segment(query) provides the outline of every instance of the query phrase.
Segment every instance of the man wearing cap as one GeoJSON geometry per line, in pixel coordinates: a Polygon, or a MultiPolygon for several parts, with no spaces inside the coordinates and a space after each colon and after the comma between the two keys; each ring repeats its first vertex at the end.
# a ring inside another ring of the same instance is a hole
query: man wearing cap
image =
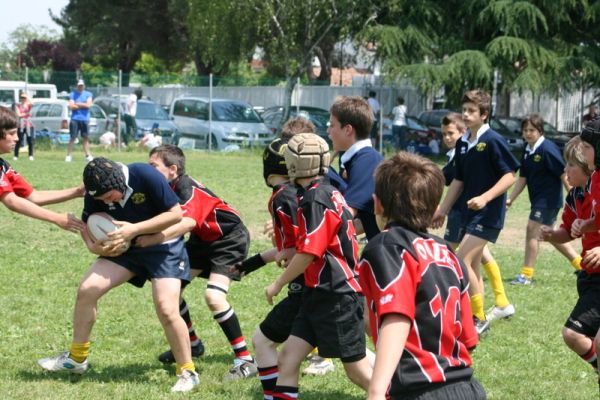
{"type": "Polygon", "coordinates": [[[71,92],[68,105],[72,112],[69,128],[70,138],[67,148],[67,154],[64,162],[72,162],[72,152],[73,146],[78,136],[81,135],[83,148],[86,160],[86,161],[90,162],[93,158],[89,150],[89,143],[88,139],[90,114],[89,109],[92,105],[92,96],[91,92],[85,90],[85,84],[83,80],[79,79],[75,90],[71,92]]]}
{"type": "Polygon", "coordinates": [[[81,233],[88,250],[98,256],[80,283],[74,313],[72,341],[68,351],[39,360],[38,364],[46,371],[82,374],[87,371],[91,344],[91,334],[96,318],[98,302],[104,294],[126,282],[141,288],[146,281],[151,281],[156,313],[164,331],[175,358],[178,380],[170,391],[185,392],[192,390],[199,382],[191,356],[191,347],[187,326],[179,314],[179,301],[181,286],[185,286],[191,279],[188,258],[182,236],[145,247],[136,246],[135,237],[160,232],[182,220],[182,210],[177,196],[161,173],[148,164],[136,163],[125,165],[100,157],[89,161],[84,170],[83,179],[86,190],[82,218],[85,223],[92,213],[107,212],[120,228],[109,233],[106,241],[93,242],[85,230],[81,233]],[[131,247],[123,245],[128,242],[134,242],[131,247]]]}

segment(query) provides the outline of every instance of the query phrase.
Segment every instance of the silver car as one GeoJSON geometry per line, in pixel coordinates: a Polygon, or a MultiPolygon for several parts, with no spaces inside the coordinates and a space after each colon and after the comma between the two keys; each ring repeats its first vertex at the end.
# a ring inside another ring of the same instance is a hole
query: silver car
{"type": "MultiPolygon", "coordinates": [[[[31,120],[36,131],[48,131],[58,133],[69,133],[69,124],[71,116],[71,111],[68,107],[68,101],[56,99],[33,99],[32,115],[31,120]]],[[[89,136],[90,140],[96,140],[105,132],[111,128],[110,122],[103,110],[96,105],[92,105],[90,109],[89,136]]]]}
{"type": "Polygon", "coordinates": [[[200,97],[182,97],[174,100],[171,105],[169,114],[173,119],[179,130],[179,136],[177,143],[180,147],[187,148],[201,149],[208,148],[209,142],[209,124],[211,133],[210,140],[211,150],[236,150],[241,147],[258,146],[265,146],[276,137],[267,127],[251,105],[243,101],[226,99],[212,99],[212,120],[209,122],[209,99],[200,97]]]}

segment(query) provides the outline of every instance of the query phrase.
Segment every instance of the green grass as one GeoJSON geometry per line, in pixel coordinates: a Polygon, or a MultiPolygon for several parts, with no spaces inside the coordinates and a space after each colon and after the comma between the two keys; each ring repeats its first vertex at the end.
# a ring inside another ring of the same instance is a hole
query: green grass
{"type": "MultiPolygon", "coordinates": [[[[0,206],[0,228],[4,249],[0,267],[1,296],[0,303],[0,392],[2,399],[59,399],[74,398],[97,399],[148,399],[175,398],[168,391],[174,381],[174,368],[161,365],[155,357],[168,347],[153,309],[149,284],[141,290],[128,285],[117,288],[102,299],[92,339],[91,370],[82,377],[45,374],[37,367],[36,360],[67,348],[70,342],[72,313],[78,282],[94,258],[85,248],[79,237],[47,224],[12,213],[0,206]]],[[[517,315],[510,320],[497,322],[473,354],[475,375],[485,387],[490,399],[590,399],[597,395],[596,378],[592,370],[564,345],[559,331],[576,300],[575,277],[567,261],[545,243],[540,251],[535,285],[528,287],[514,287],[507,284],[519,271],[522,261],[524,233],[528,214],[528,202],[524,193],[509,212],[505,230],[492,250],[502,269],[509,298],[517,307],[517,315]]],[[[268,247],[269,243],[262,232],[263,223],[268,219],[266,205],[270,190],[264,185],[260,153],[212,154],[188,152],[188,172],[239,210],[252,235],[251,254],[268,247]]],[[[197,363],[201,376],[201,389],[190,397],[201,399],[262,399],[258,378],[224,385],[220,379],[231,363],[231,352],[224,336],[212,318],[202,299],[205,281],[197,280],[186,289],[186,296],[197,331],[207,347],[206,355],[197,363]]],[[[64,149],[37,151],[35,163],[24,158],[11,164],[38,189],[51,189],[77,185],[80,181],[84,164],[81,150],[76,151],[73,163],[64,163],[64,149]]],[[[267,267],[231,287],[230,300],[238,315],[248,343],[254,330],[269,309],[262,290],[280,272],[274,267],[267,267]]],[[[348,381],[339,362],[336,372],[324,377],[301,378],[301,393],[303,399],[362,399],[365,395],[348,381]]],[[[121,162],[147,162],[146,153],[137,150],[120,153],[114,152],[104,155],[121,162]]],[[[82,200],[49,207],[55,210],[81,212],[82,200]]],[[[493,305],[490,290],[486,294],[486,306],[493,305]]]]}

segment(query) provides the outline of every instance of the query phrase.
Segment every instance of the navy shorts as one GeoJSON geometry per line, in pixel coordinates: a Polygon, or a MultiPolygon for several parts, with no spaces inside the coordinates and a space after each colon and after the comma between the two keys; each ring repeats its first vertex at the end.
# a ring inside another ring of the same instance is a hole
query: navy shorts
{"type": "Polygon", "coordinates": [[[529,219],[540,224],[549,226],[553,226],[556,221],[559,209],[532,208],[530,212],[529,219]]]}
{"type": "Polygon", "coordinates": [[[395,395],[391,395],[391,400],[445,400],[449,399],[456,400],[484,400],[488,398],[482,385],[473,377],[469,380],[460,381],[445,383],[433,383],[423,390],[395,395]]]}
{"type": "Polygon", "coordinates": [[[176,278],[182,280],[184,284],[189,283],[191,279],[189,265],[189,261],[185,250],[183,237],[171,242],[143,248],[137,247],[132,247],[124,253],[115,257],[100,257],[111,261],[123,267],[137,275],[128,282],[138,287],[143,287],[146,281],[155,278],[176,278]]]}
{"type": "Polygon", "coordinates": [[[294,322],[302,303],[302,293],[289,292],[288,296],[275,305],[260,324],[259,326],[262,333],[270,340],[276,343],[281,343],[285,342],[290,334],[294,322]]]}
{"type": "Polygon", "coordinates": [[[83,139],[88,137],[89,128],[88,130],[89,125],[89,121],[71,120],[69,124],[69,128],[70,138],[75,140],[78,136],[79,133],[83,139]]]}
{"type": "Polygon", "coordinates": [[[600,327],[600,274],[588,274],[584,271],[578,271],[577,288],[579,297],[573,309],[564,326],[576,332],[589,337],[594,338],[600,327]]]}
{"type": "Polygon", "coordinates": [[[317,289],[305,288],[300,309],[292,327],[291,334],[307,342],[314,347],[318,347],[320,356],[327,358],[338,358],[345,362],[354,362],[363,359],[366,355],[366,346],[363,316],[363,296],[356,293],[340,294],[317,289]]]}
{"type": "Polygon", "coordinates": [[[248,254],[250,238],[248,230],[243,224],[238,224],[238,226],[218,240],[211,242],[203,241],[196,236],[192,234],[186,243],[186,247],[192,269],[201,270],[198,276],[207,279],[211,273],[215,273],[226,276],[231,280],[240,281],[240,274],[230,271],[229,267],[246,259],[248,254]]]}
{"type": "Polygon", "coordinates": [[[463,214],[459,210],[455,209],[451,209],[447,216],[447,220],[444,238],[446,241],[454,243],[460,243],[465,234],[465,229],[464,225],[463,214]]]}
{"type": "Polygon", "coordinates": [[[485,240],[494,244],[498,238],[500,233],[500,229],[491,228],[472,222],[468,222],[465,228],[465,233],[485,240]]]}

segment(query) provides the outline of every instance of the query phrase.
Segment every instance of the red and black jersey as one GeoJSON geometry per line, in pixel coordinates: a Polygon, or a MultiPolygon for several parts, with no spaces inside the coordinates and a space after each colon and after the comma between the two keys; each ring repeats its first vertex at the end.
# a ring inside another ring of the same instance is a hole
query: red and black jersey
{"type": "MultiPolygon", "coordinates": [[[[573,222],[577,219],[587,219],[594,218],[595,212],[594,201],[592,195],[592,188],[594,183],[590,178],[585,188],[577,187],[572,188],[568,193],[562,215],[562,222],[561,227],[570,233],[573,222]]],[[[583,233],[581,238],[582,244],[582,252],[581,256],[584,257],[587,251],[595,247],[600,246],[600,233],[597,231],[583,233]]],[[[600,273],[600,269],[596,268],[588,268],[582,261],[581,266],[588,274],[596,274],[600,273]]]]}
{"type": "MultiPolygon", "coordinates": [[[[297,213],[298,207],[297,188],[289,183],[281,185],[277,185],[273,188],[273,192],[268,204],[268,208],[273,222],[275,240],[277,249],[280,251],[287,248],[295,248],[298,232],[297,213]]],[[[304,286],[304,276],[302,273],[292,281],[288,286],[291,290],[296,292],[301,291],[304,286]]]]}
{"type": "Polygon", "coordinates": [[[278,250],[295,247],[296,239],[298,230],[297,215],[298,206],[297,191],[296,187],[288,183],[282,185],[278,185],[273,188],[273,192],[269,200],[268,207],[269,212],[272,218],[274,230],[275,243],[278,250]]]}
{"type": "Polygon", "coordinates": [[[358,280],[358,247],[352,215],[341,193],[329,183],[328,178],[320,178],[310,183],[308,187],[298,190],[299,199],[298,218],[299,230],[296,245],[297,252],[314,255],[315,259],[307,268],[304,273],[306,286],[337,293],[343,293],[362,292],[358,280]]]}
{"type": "Polygon", "coordinates": [[[421,390],[429,384],[467,380],[472,376],[471,359],[468,350],[476,346],[478,338],[473,322],[468,291],[468,270],[442,239],[426,233],[416,233],[391,223],[385,230],[368,242],[362,254],[360,268],[360,283],[366,298],[370,316],[370,323],[373,339],[377,344],[378,330],[386,314],[401,314],[410,319],[412,323],[404,350],[391,382],[390,395],[396,395],[408,391],[421,390]]]}
{"type": "Polygon", "coordinates": [[[238,224],[242,223],[238,212],[200,183],[185,174],[171,183],[172,188],[179,198],[184,217],[192,218],[196,221],[196,225],[191,233],[203,241],[208,242],[216,241],[233,230],[238,224]]]}
{"type": "Polygon", "coordinates": [[[24,198],[29,197],[33,191],[32,187],[21,175],[16,172],[6,160],[0,158],[0,197],[7,193],[12,192],[18,196],[24,198]]]}

